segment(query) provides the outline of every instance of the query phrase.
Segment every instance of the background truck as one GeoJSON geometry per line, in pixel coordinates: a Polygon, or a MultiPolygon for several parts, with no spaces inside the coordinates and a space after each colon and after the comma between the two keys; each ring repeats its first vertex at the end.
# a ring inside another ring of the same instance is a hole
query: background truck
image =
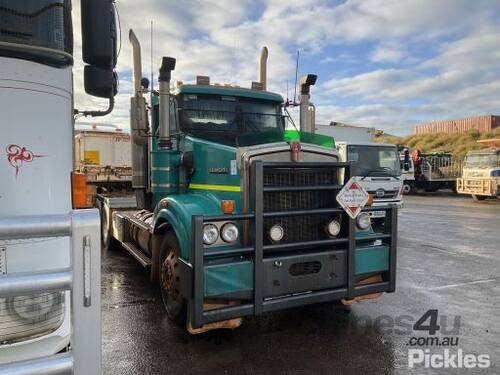
{"type": "Polygon", "coordinates": [[[81,124],[77,124],[75,131],[75,144],[74,171],[85,174],[87,183],[88,197],[88,205],[93,206],[94,202],[92,198],[98,193],[105,192],[115,192],[120,193],[131,192],[132,172],[131,158],[130,133],[115,127],[92,124],[88,125],[81,124]]]}
{"type": "Polygon", "coordinates": [[[149,272],[152,280],[159,283],[167,315],[176,323],[187,325],[189,332],[196,333],[215,328],[233,328],[241,324],[241,317],[309,304],[343,299],[347,302],[362,298],[373,298],[382,292],[393,292],[395,288],[395,271],[397,214],[394,208],[387,206],[383,209],[388,212],[384,226],[372,227],[368,208],[351,220],[335,199],[350,174],[350,164],[342,162],[331,138],[314,134],[314,112],[309,104],[310,88],[317,78],[310,74],[301,79],[300,111],[301,125],[294,138],[286,141],[282,96],[266,90],[267,47],[261,50],[259,81],[252,83],[252,88],[212,85],[208,76],[198,76],[195,84],[177,85],[171,92],[170,81],[175,59],[164,56],[159,76],[159,94],[152,97],[150,127],[146,121],[145,80],[141,81],[140,44],[131,30],[130,38],[134,48],[134,79],[135,95],[132,99],[131,118],[133,180],[137,209],[113,208],[113,198],[103,202],[103,209],[110,213],[110,236],[121,243],[149,272]]]}
{"type": "MultiPolygon", "coordinates": [[[[1,0],[0,5],[0,216],[0,374],[38,374],[59,373],[100,374],[100,261],[99,218],[97,210],[79,210],[85,204],[84,180],[77,174],[72,175],[73,163],[73,40],[71,0],[41,0],[33,1],[1,0]]],[[[111,105],[116,91],[115,63],[116,37],[114,30],[114,9],[111,1],[81,0],[83,58],[85,62],[85,90],[92,95],[109,98],[111,105]]],[[[93,111],[83,115],[96,115],[104,113],[93,111]]]]}
{"type": "Polygon", "coordinates": [[[474,200],[483,200],[489,197],[500,197],[500,139],[489,139],[477,141],[491,147],[488,149],[475,150],[467,153],[464,163],[461,177],[457,179],[457,192],[460,194],[470,194],[474,200]]]}
{"type": "MultiPolygon", "coordinates": [[[[403,184],[402,173],[400,166],[399,155],[397,146],[392,144],[369,143],[365,142],[338,142],[337,147],[342,160],[354,163],[351,173],[357,180],[373,198],[373,206],[377,207],[390,204],[394,204],[401,209],[403,204],[402,191],[403,184]]],[[[374,211],[370,213],[372,217],[386,216],[384,211],[374,211]]]]}
{"type": "Polygon", "coordinates": [[[400,161],[405,173],[403,174],[404,182],[404,192],[409,193],[416,192],[418,188],[429,192],[433,192],[442,189],[448,189],[456,191],[456,178],[461,175],[462,161],[455,158],[449,153],[444,152],[424,153],[417,149],[413,150],[410,157],[410,151],[407,147],[400,148],[400,161]]]}

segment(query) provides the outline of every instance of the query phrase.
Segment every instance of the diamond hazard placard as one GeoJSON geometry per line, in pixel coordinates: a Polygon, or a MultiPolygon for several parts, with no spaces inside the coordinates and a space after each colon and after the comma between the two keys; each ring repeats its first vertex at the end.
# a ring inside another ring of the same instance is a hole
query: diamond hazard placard
{"type": "Polygon", "coordinates": [[[354,219],[358,216],[362,209],[368,201],[369,195],[365,189],[352,177],[339,192],[336,198],[337,201],[350,217],[354,219]]]}

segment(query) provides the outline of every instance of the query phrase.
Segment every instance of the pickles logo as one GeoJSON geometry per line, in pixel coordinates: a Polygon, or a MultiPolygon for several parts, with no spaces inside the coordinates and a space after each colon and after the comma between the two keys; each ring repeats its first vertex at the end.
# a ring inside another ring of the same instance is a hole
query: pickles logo
{"type": "Polygon", "coordinates": [[[16,178],[19,174],[20,170],[24,163],[32,162],[36,158],[44,157],[47,155],[39,155],[35,154],[31,151],[24,147],[14,144],[9,144],[6,148],[7,159],[9,163],[16,171],[16,178]]]}
{"type": "Polygon", "coordinates": [[[446,329],[447,321],[445,315],[438,315],[438,309],[431,309],[424,313],[421,318],[417,320],[413,327],[413,331],[418,331],[427,332],[427,336],[412,336],[406,345],[413,348],[408,349],[408,367],[413,368],[422,367],[426,369],[433,368],[433,369],[444,368],[448,369],[463,368],[468,369],[477,368],[482,369],[489,368],[491,364],[490,355],[483,353],[477,354],[464,352],[459,346],[459,337],[460,317],[455,317],[452,331],[446,329]],[[445,333],[445,337],[440,335],[445,333]],[[440,336],[436,336],[439,332],[440,336]]]}

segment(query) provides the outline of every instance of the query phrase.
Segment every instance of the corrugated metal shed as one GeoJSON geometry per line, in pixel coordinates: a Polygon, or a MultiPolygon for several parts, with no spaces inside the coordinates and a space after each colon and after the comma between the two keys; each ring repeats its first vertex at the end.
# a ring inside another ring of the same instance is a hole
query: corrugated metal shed
{"type": "Polygon", "coordinates": [[[442,133],[460,133],[472,130],[477,130],[482,133],[500,127],[500,116],[490,115],[486,115],[482,116],[470,117],[460,119],[437,121],[415,125],[415,134],[442,133]]]}

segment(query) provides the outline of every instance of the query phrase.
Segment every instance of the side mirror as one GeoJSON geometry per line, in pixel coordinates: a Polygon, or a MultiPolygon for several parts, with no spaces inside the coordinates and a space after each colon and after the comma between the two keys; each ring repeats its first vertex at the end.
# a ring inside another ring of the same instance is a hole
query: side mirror
{"type": "Polygon", "coordinates": [[[116,73],[111,70],[107,69],[103,69],[95,66],[90,66],[88,65],[84,67],[84,85],[86,93],[90,95],[102,98],[111,98],[115,96],[117,92],[117,77],[116,73]]]}
{"type": "Polygon", "coordinates": [[[409,162],[404,162],[404,171],[409,171],[410,169],[410,167],[409,162]]]}
{"type": "Polygon", "coordinates": [[[105,69],[113,70],[116,64],[117,56],[117,37],[114,6],[112,0],[81,0],[82,45],[83,62],[105,69]]]}

